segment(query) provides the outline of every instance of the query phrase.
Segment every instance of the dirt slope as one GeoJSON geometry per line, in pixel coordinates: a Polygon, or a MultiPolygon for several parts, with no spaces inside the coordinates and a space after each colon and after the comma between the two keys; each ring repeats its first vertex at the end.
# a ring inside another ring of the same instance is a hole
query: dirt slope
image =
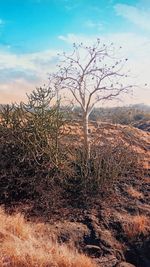
{"type": "MultiPolygon", "coordinates": [[[[104,142],[114,143],[121,142],[132,148],[137,152],[140,157],[142,157],[142,163],[145,169],[150,169],[150,133],[136,128],[132,126],[123,126],[125,125],[107,123],[101,122],[103,123],[90,122],[89,128],[89,137],[91,144],[95,144],[97,145],[104,142]]],[[[64,137],[64,142],[70,142],[70,145],[78,147],[81,143],[83,134],[82,133],[82,129],[81,122],[74,122],[71,124],[67,125],[66,124],[64,130],[63,128],[64,133],[70,134],[66,136],[66,140],[64,137]]]]}

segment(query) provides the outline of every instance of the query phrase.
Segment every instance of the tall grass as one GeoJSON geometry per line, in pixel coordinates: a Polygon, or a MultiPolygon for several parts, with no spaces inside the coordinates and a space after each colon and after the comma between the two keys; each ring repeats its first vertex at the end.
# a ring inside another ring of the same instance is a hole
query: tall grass
{"type": "Polygon", "coordinates": [[[4,211],[0,208],[0,267],[8,266],[15,267],[80,267],[96,267],[96,265],[91,259],[84,255],[79,253],[74,249],[69,249],[67,246],[59,244],[52,238],[47,230],[46,225],[42,224],[35,224],[27,222],[21,214],[11,215],[6,215],[4,211]]]}

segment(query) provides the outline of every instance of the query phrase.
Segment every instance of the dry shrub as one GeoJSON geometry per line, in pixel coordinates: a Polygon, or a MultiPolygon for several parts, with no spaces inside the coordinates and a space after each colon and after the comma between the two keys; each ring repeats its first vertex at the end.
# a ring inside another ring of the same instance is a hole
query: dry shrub
{"type": "Polygon", "coordinates": [[[76,149],[72,149],[73,160],[70,163],[70,168],[72,172],[64,174],[65,179],[64,180],[63,187],[66,192],[66,198],[69,204],[70,205],[76,207],[89,207],[89,205],[92,205],[93,201],[108,192],[108,190],[112,191],[116,182],[118,182],[120,178],[125,178],[129,175],[135,174],[138,165],[137,154],[133,152],[132,148],[125,144],[120,140],[113,143],[113,144],[107,140],[106,140],[100,144],[95,144],[91,146],[91,154],[90,158],[87,163],[84,153],[84,149],[80,146],[76,149]]]}
{"type": "Polygon", "coordinates": [[[132,196],[134,198],[135,198],[139,199],[143,197],[143,193],[138,191],[134,188],[131,186],[127,189],[127,191],[131,197],[132,196]]]}
{"type": "Polygon", "coordinates": [[[91,156],[87,164],[85,160],[83,150],[81,149],[76,150],[76,160],[74,166],[75,173],[73,181],[73,184],[77,184],[76,188],[83,190],[85,194],[83,194],[84,196],[87,194],[92,194],[96,195],[101,190],[106,189],[108,186],[110,189],[110,184],[112,185],[119,179],[135,173],[138,168],[138,161],[137,154],[133,151],[131,146],[125,144],[121,141],[114,140],[116,141],[113,143],[109,142],[106,140],[100,144],[94,144],[91,148],[91,156]]]}
{"type": "MultiPolygon", "coordinates": [[[[58,102],[51,106],[51,102],[53,95],[50,90],[43,88],[39,88],[28,96],[28,104],[22,103],[18,105],[14,104],[1,107],[0,114],[1,119],[0,124],[0,200],[0,204],[9,204],[15,201],[21,201],[37,199],[46,199],[46,201],[53,198],[54,194],[51,189],[55,186],[54,177],[58,172],[59,166],[65,158],[66,149],[60,144],[60,140],[63,136],[62,131],[63,133],[62,127],[64,123],[64,118],[59,106],[58,102]],[[46,195],[49,189],[51,197],[46,195]]],[[[49,201],[49,206],[53,205],[53,201],[49,201]]],[[[58,189],[58,185],[54,190],[58,189]]]]}
{"type": "MultiPolygon", "coordinates": [[[[47,162],[52,165],[57,165],[59,162],[62,148],[61,146],[61,150],[59,146],[60,144],[59,139],[61,136],[61,127],[63,124],[63,116],[60,110],[58,105],[50,107],[50,101],[43,106],[43,103],[38,99],[38,108],[35,103],[28,103],[28,105],[21,103],[18,105],[7,105],[2,107],[0,111],[1,121],[0,126],[1,149],[5,157],[5,161],[11,160],[9,161],[14,163],[19,162],[24,162],[31,166],[35,162],[39,166],[43,168],[47,162]],[[3,138],[5,135],[5,139],[3,138]]],[[[40,92],[41,94],[45,94],[41,91],[40,92]]]]}
{"type": "Polygon", "coordinates": [[[50,237],[50,234],[47,229],[46,225],[42,224],[37,224],[30,223],[25,221],[24,217],[20,214],[12,215],[6,215],[2,209],[0,211],[0,248],[1,246],[0,255],[0,267],[8,266],[15,267],[64,267],[96,267],[96,265],[91,259],[84,255],[79,253],[75,250],[67,248],[67,246],[58,244],[57,242],[52,241],[52,237],[50,237]]]}
{"type": "Polygon", "coordinates": [[[128,221],[123,225],[124,231],[126,235],[129,239],[133,239],[136,238],[141,235],[141,234],[146,235],[150,229],[149,221],[148,217],[147,217],[143,215],[135,215],[128,218],[128,221]]]}

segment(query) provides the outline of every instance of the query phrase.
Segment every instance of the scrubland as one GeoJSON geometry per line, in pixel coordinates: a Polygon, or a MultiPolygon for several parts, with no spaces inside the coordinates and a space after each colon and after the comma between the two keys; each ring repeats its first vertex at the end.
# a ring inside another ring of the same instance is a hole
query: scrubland
{"type": "Polygon", "coordinates": [[[32,266],[85,267],[100,266],[115,267],[124,262],[132,264],[137,267],[150,266],[149,250],[150,244],[149,238],[150,234],[150,197],[149,193],[150,185],[150,150],[150,132],[137,129],[131,125],[113,124],[109,122],[89,122],[90,159],[86,162],[85,157],[83,143],[82,125],[80,121],[74,120],[55,107],[42,113],[33,111],[26,108],[5,106],[1,114],[0,131],[0,203],[2,207],[0,211],[0,266],[32,266]]]}

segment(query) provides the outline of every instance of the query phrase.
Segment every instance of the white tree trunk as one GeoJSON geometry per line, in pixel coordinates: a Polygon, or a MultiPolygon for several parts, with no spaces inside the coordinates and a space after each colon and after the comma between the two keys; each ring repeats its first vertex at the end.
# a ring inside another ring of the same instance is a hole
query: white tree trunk
{"type": "Polygon", "coordinates": [[[83,131],[84,143],[85,157],[87,161],[90,159],[90,149],[89,134],[89,127],[88,118],[88,114],[85,113],[83,116],[83,131]]]}

